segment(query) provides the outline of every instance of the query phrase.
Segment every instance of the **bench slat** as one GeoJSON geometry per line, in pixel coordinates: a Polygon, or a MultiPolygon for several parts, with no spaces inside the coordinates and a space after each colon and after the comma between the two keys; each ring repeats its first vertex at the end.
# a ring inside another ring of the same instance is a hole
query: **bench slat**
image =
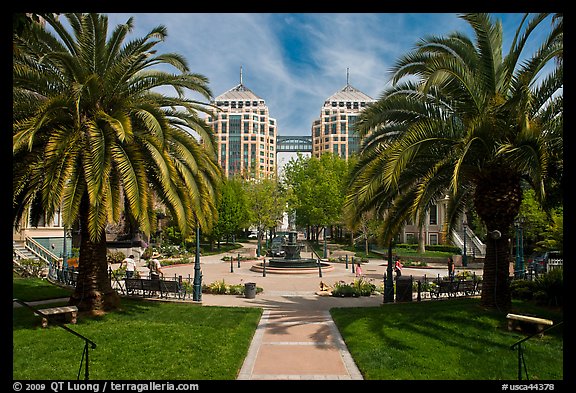
{"type": "MultiPolygon", "coordinates": [[[[51,315],[63,313],[73,312],[77,312],[78,308],[75,306],[64,306],[62,307],[56,307],[43,309],[37,310],[40,311],[42,314],[47,315],[51,315]]],[[[35,315],[41,315],[36,313],[35,313],[35,315]]]]}
{"type": "Polygon", "coordinates": [[[553,321],[546,319],[528,316],[516,314],[512,314],[510,313],[505,317],[508,319],[515,320],[532,323],[546,325],[553,325],[553,321]]]}

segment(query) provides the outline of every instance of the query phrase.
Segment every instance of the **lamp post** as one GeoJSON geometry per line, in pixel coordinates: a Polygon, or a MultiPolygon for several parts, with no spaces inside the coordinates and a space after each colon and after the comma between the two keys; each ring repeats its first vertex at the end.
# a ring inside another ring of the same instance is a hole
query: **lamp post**
{"type": "Polygon", "coordinates": [[[65,224],[63,227],[63,246],[62,257],[63,261],[62,266],[63,269],[67,267],[67,249],[66,245],[67,231],[65,224]]]}
{"type": "Polygon", "coordinates": [[[467,267],[467,241],[466,243],[467,237],[467,222],[465,219],[463,222],[464,235],[463,236],[463,248],[464,248],[463,252],[462,263],[463,267],[467,267]]]}
{"type": "Polygon", "coordinates": [[[386,273],[384,279],[384,296],[383,303],[389,303],[394,302],[394,287],[392,275],[393,275],[392,271],[392,266],[394,262],[392,255],[392,241],[390,241],[388,249],[388,257],[387,268],[386,273]]]}
{"type": "Polygon", "coordinates": [[[515,277],[518,278],[522,278],[524,271],[523,243],[523,227],[522,229],[523,220],[521,216],[515,220],[514,224],[515,228],[516,242],[515,277]]]}
{"type": "Polygon", "coordinates": [[[323,251],[323,257],[325,260],[328,256],[327,255],[327,251],[326,234],[326,228],[324,225],[323,232],[323,240],[324,244],[323,251]]]}
{"type": "Polygon", "coordinates": [[[193,301],[201,301],[202,293],[201,289],[202,285],[202,277],[200,265],[200,229],[199,224],[196,229],[196,249],[194,269],[193,290],[193,301]]]}

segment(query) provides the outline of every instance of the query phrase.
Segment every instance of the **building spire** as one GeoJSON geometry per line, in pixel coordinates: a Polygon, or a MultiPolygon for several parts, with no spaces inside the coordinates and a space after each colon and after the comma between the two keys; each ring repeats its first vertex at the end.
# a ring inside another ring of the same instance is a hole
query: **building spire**
{"type": "Polygon", "coordinates": [[[348,87],[349,83],[349,68],[347,68],[346,80],[346,84],[348,87]]]}
{"type": "Polygon", "coordinates": [[[242,64],[240,67],[240,85],[244,84],[243,83],[243,73],[242,64]]]}

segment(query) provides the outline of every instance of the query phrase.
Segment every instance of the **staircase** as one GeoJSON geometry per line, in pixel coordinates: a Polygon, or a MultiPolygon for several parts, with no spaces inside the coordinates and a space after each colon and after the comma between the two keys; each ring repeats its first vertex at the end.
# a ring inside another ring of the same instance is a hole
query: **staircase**
{"type": "Polygon", "coordinates": [[[50,266],[57,266],[59,262],[59,258],[52,253],[52,252],[41,245],[32,238],[26,237],[25,241],[17,241],[13,240],[13,265],[15,270],[20,272],[34,275],[34,269],[29,266],[27,267],[21,264],[20,261],[25,260],[32,260],[43,263],[44,267],[42,270],[42,276],[48,275],[50,266]]]}
{"type": "MultiPolygon", "coordinates": [[[[466,230],[466,256],[473,256],[476,258],[484,258],[486,253],[486,245],[482,243],[482,242],[469,227],[466,230]]],[[[462,249],[464,254],[464,232],[453,230],[452,233],[452,240],[453,244],[462,249]]]]}
{"type": "Polygon", "coordinates": [[[41,259],[29,249],[25,246],[25,242],[23,241],[14,241],[13,239],[13,258],[16,259],[32,259],[37,261],[41,259]]]}

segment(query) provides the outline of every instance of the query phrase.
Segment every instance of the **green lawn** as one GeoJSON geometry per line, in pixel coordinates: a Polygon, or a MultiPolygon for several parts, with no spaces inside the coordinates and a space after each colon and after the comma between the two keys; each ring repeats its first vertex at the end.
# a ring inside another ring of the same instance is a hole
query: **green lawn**
{"type": "MultiPolygon", "coordinates": [[[[78,325],[67,325],[96,343],[97,347],[89,352],[90,379],[149,380],[234,380],[242,365],[261,315],[261,308],[205,307],[199,305],[122,299],[123,311],[111,313],[99,318],[78,317],[78,325]]],[[[31,311],[25,308],[14,309],[13,324],[13,379],[65,380],[77,378],[84,341],[56,326],[50,326],[46,329],[39,328],[39,318],[34,316],[31,311]]]]}
{"type": "MultiPolygon", "coordinates": [[[[509,349],[511,345],[525,336],[521,333],[507,331],[506,313],[485,310],[479,304],[479,299],[458,299],[442,301],[431,301],[385,305],[375,308],[339,308],[330,310],[349,350],[366,380],[491,380],[516,379],[518,370],[517,351],[509,349]]],[[[523,345],[526,365],[530,380],[563,380],[563,350],[562,325],[539,338],[532,338],[523,345]]],[[[551,319],[556,323],[563,320],[561,312],[533,306],[527,303],[513,302],[514,312],[540,316],[551,319]]]]}
{"type": "Polygon", "coordinates": [[[37,278],[22,278],[15,276],[13,278],[13,297],[26,302],[64,297],[68,297],[72,294],[71,290],[54,285],[43,279],[37,278]]]}

